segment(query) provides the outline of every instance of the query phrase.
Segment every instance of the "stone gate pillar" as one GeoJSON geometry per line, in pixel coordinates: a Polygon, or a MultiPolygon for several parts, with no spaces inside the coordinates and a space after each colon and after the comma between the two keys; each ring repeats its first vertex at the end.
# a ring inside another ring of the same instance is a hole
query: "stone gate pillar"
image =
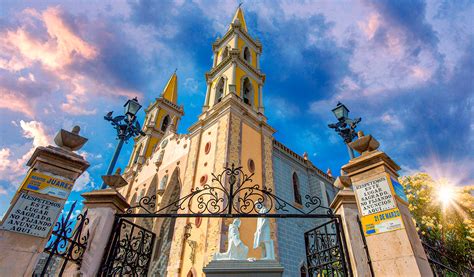
{"type": "Polygon", "coordinates": [[[336,196],[330,206],[334,213],[341,216],[345,239],[347,244],[349,259],[351,264],[349,265],[352,269],[354,276],[359,276],[363,277],[367,276],[371,276],[371,271],[369,263],[369,257],[367,257],[364,242],[357,218],[358,218],[359,214],[355,195],[353,190],[349,188],[350,184],[347,187],[347,183],[351,180],[346,176],[339,176],[335,182],[335,186],[341,189],[336,196]]]}
{"type": "Polygon", "coordinates": [[[125,198],[118,192],[114,189],[102,189],[82,194],[81,196],[85,198],[84,204],[84,208],[88,209],[88,216],[89,220],[88,230],[90,235],[87,247],[84,253],[80,270],[81,276],[96,276],[99,271],[103,256],[105,255],[106,248],[110,237],[115,220],[115,215],[118,213],[123,213],[126,209],[130,207],[125,198]]]}
{"type": "Polygon", "coordinates": [[[13,198],[11,204],[2,221],[0,231],[0,276],[32,276],[39,256],[43,251],[66,200],[72,190],[75,180],[89,167],[89,163],[81,156],[73,152],[81,148],[88,139],[79,136],[80,127],[76,126],[71,132],[61,129],[55,138],[55,142],[58,146],[37,147],[27,163],[29,169],[23,182],[13,198]]]}
{"type": "MultiPolygon", "coordinates": [[[[409,210],[407,200],[402,187],[397,181],[398,176],[397,172],[400,168],[387,154],[376,149],[380,146],[378,141],[370,135],[365,136],[362,132],[359,132],[359,138],[348,145],[361,154],[342,167],[343,175],[341,185],[347,188],[352,185],[353,193],[357,207],[358,214],[361,220],[363,232],[371,260],[372,268],[375,276],[432,276],[432,272],[409,210]]],[[[357,239],[351,238],[352,252],[361,251],[360,244],[357,239]]],[[[353,221],[349,219],[346,224],[351,225],[353,221]]],[[[339,192],[345,194],[346,189],[339,192]]]]}

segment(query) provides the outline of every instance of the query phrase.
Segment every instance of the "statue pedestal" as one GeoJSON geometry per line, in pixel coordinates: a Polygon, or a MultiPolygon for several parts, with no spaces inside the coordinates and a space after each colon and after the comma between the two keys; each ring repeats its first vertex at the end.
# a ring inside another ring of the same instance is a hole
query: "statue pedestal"
{"type": "Polygon", "coordinates": [[[208,265],[203,268],[206,277],[248,277],[254,276],[265,277],[281,277],[283,273],[284,269],[278,261],[272,260],[257,260],[253,262],[245,260],[212,260],[208,265]]]}

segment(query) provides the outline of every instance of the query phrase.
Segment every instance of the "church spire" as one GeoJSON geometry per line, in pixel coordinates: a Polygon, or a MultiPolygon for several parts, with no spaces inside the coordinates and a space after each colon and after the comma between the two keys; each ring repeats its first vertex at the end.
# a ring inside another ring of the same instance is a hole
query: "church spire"
{"type": "MultiPolygon", "coordinates": [[[[242,29],[248,32],[245,19],[244,16],[244,14],[240,4],[236,11],[232,21],[231,24],[236,24],[237,22],[238,21],[241,25],[242,29]]],[[[231,28],[230,26],[229,29],[231,28]]]]}
{"type": "Polygon", "coordinates": [[[263,114],[264,110],[263,104],[262,89],[265,79],[265,75],[261,72],[259,60],[262,52],[262,46],[260,42],[248,35],[247,28],[242,8],[239,6],[230,25],[230,27],[222,39],[218,38],[213,44],[214,58],[213,66],[206,76],[207,88],[203,111],[207,111],[214,106],[228,98],[228,95],[234,95],[241,98],[242,102],[255,112],[263,114]]]}
{"type": "Polygon", "coordinates": [[[165,87],[162,94],[163,98],[175,104],[177,103],[178,85],[177,80],[177,76],[176,71],[175,71],[170,78],[165,87]]]}
{"type": "Polygon", "coordinates": [[[176,70],[171,76],[162,92],[161,96],[157,98],[151,105],[144,110],[146,114],[142,129],[145,134],[144,136],[137,137],[130,161],[126,171],[132,170],[143,163],[147,159],[149,158],[156,149],[163,137],[167,134],[167,130],[175,132],[181,117],[184,113],[183,107],[177,105],[178,87],[178,82],[176,70]]]}

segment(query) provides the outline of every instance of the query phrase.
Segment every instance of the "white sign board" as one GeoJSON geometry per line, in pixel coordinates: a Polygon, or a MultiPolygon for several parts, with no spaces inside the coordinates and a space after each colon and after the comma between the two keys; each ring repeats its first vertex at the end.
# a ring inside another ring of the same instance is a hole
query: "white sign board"
{"type": "Polygon", "coordinates": [[[391,209],[396,208],[395,202],[393,198],[389,184],[387,179],[384,175],[374,180],[364,183],[360,184],[356,184],[354,187],[363,216],[369,215],[391,209]]]}
{"type": "Polygon", "coordinates": [[[61,203],[22,193],[8,215],[6,217],[1,227],[1,229],[15,232],[40,237],[46,237],[51,229],[54,225],[58,216],[61,211],[61,203]]]}

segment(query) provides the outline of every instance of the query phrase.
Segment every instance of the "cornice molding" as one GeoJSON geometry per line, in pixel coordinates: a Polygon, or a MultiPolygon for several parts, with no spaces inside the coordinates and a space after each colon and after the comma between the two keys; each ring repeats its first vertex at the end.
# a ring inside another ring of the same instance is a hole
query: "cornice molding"
{"type": "Polygon", "coordinates": [[[255,49],[256,49],[258,54],[262,54],[263,47],[260,41],[256,39],[254,40],[246,31],[242,29],[240,25],[236,24],[231,24],[231,27],[222,38],[218,39],[212,44],[212,49],[215,53],[217,49],[221,48],[224,43],[234,34],[243,36],[249,43],[255,49]]]}
{"type": "Polygon", "coordinates": [[[188,133],[192,134],[200,129],[213,123],[223,116],[229,113],[237,114],[246,121],[258,129],[259,127],[265,130],[264,132],[273,134],[277,131],[269,125],[266,121],[266,117],[262,114],[257,112],[250,107],[244,103],[240,97],[233,93],[228,93],[222,100],[222,101],[203,113],[199,116],[199,120],[188,129],[188,133]]]}
{"type": "Polygon", "coordinates": [[[293,151],[282,143],[274,139],[273,144],[274,148],[278,148],[281,152],[286,154],[291,157],[295,158],[298,162],[307,167],[310,169],[315,170],[318,175],[326,180],[330,183],[334,183],[335,179],[325,173],[320,169],[315,166],[311,161],[307,160],[306,160],[298,154],[293,151]]]}
{"type": "Polygon", "coordinates": [[[162,97],[157,97],[159,98],[155,98],[155,102],[153,103],[148,107],[145,110],[146,113],[150,112],[154,107],[158,106],[158,104],[163,104],[165,108],[168,108],[168,111],[173,111],[182,116],[184,115],[184,107],[181,105],[177,106],[179,105],[175,104],[168,100],[162,97]]]}
{"type": "Polygon", "coordinates": [[[235,62],[237,64],[247,73],[252,74],[254,78],[258,81],[260,81],[263,86],[266,78],[266,75],[257,70],[246,61],[240,57],[240,52],[236,49],[232,49],[227,57],[217,65],[209,71],[210,72],[205,73],[206,83],[210,83],[230,65],[235,62]]]}

